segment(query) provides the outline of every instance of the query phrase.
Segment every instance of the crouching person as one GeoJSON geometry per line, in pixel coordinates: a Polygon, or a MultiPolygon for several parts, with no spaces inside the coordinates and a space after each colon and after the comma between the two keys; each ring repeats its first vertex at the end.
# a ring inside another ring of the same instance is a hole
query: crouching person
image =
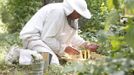
{"type": "MultiPolygon", "coordinates": [[[[55,3],[49,4],[41,8],[25,25],[20,33],[20,37],[23,41],[23,45],[26,49],[30,49],[36,51],[40,53],[47,52],[51,54],[52,55],[51,64],[59,64],[59,61],[57,55],[59,56],[63,56],[65,52],[69,54],[79,54],[79,51],[76,51],[78,50],[72,47],[77,47],[82,46],[86,48],[89,48],[88,43],[82,38],[78,35],[78,20],[81,16],[87,19],[90,19],[91,17],[90,11],[87,9],[87,5],[85,0],[65,0],[61,3],[55,3]]],[[[97,49],[98,45],[94,48],[97,49]]]]}

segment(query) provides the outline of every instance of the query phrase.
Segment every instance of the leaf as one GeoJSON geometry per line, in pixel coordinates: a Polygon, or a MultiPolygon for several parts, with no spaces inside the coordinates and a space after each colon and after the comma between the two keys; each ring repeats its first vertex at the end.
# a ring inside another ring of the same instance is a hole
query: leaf
{"type": "Polygon", "coordinates": [[[114,9],[113,0],[107,0],[107,5],[109,10],[111,10],[113,7],[114,9]]]}
{"type": "Polygon", "coordinates": [[[128,26],[129,26],[127,30],[126,39],[127,43],[134,48],[134,38],[133,40],[134,36],[134,22],[133,21],[129,21],[128,26]]]}
{"type": "Polygon", "coordinates": [[[114,50],[118,50],[120,47],[120,42],[117,40],[112,40],[111,43],[113,51],[114,50]]]}
{"type": "Polygon", "coordinates": [[[114,25],[118,23],[120,18],[119,14],[117,10],[113,9],[113,11],[112,9],[106,17],[105,26],[105,30],[108,31],[112,24],[113,25],[114,25]]]}
{"type": "Polygon", "coordinates": [[[134,9],[134,0],[125,0],[125,5],[127,9],[134,9]]]}
{"type": "Polygon", "coordinates": [[[115,9],[119,9],[120,5],[119,4],[119,0],[113,0],[113,2],[115,9]]]}

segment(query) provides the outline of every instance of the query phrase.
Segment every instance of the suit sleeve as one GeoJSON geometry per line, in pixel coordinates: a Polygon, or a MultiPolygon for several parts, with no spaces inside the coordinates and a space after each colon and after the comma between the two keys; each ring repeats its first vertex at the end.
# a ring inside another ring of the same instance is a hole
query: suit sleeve
{"type": "Polygon", "coordinates": [[[46,18],[47,11],[44,10],[44,8],[42,8],[36,13],[35,14],[26,24],[23,28],[20,33],[20,39],[22,39],[24,47],[26,48],[33,49],[33,47],[38,46],[40,46],[45,47],[46,45],[41,39],[41,34],[44,22],[45,22],[45,18],[46,18]]]}
{"type": "Polygon", "coordinates": [[[59,40],[57,40],[56,36],[64,25],[64,16],[65,16],[63,12],[64,11],[56,11],[58,10],[51,12],[52,13],[48,15],[47,18],[45,25],[45,26],[49,25],[47,29],[47,31],[44,38],[43,37],[43,41],[56,53],[59,54],[63,54],[64,50],[66,46],[63,42],[62,44],[59,40]]]}
{"type": "Polygon", "coordinates": [[[76,32],[72,39],[71,43],[73,44],[71,45],[77,48],[82,45],[85,41],[83,38],[78,35],[78,32],[76,32]]]}

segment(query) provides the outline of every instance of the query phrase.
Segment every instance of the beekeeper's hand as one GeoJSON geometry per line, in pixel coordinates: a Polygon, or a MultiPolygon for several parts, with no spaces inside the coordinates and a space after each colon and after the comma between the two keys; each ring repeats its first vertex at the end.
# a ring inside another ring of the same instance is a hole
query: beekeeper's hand
{"type": "Polygon", "coordinates": [[[84,47],[92,52],[96,52],[99,46],[98,44],[94,43],[90,43],[86,42],[85,44],[84,42],[84,47]]]}
{"type": "Polygon", "coordinates": [[[80,52],[72,47],[68,46],[65,48],[65,52],[71,55],[76,55],[80,54],[80,52]]]}

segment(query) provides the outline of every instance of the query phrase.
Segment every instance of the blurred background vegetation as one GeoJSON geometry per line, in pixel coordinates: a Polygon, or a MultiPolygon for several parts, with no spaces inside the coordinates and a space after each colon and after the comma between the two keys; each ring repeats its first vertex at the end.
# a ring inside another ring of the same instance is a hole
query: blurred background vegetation
{"type": "MultiPolygon", "coordinates": [[[[94,63],[96,64],[89,64],[88,62],[67,64],[61,72],[61,67],[57,66],[52,66],[50,70],[49,75],[54,75],[52,74],[60,75],[65,74],[74,73],[74,75],[133,75],[134,73],[134,39],[133,41],[134,35],[134,0],[86,0],[88,4],[88,8],[89,8],[93,16],[90,20],[88,20],[81,18],[79,22],[80,30],[80,36],[87,40],[98,43],[101,47],[99,48],[97,52],[108,57],[105,61],[108,64],[104,64],[104,61],[98,61],[94,63]],[[53,70],[53,69],[57,69],[58,70],[53,70]]],[[[16,44],[20,46],[21,46],[21,41],[18,36],[20,31],[25,24],[31,17],[35,12],[45,4],[53,2],[61,2],[62,0],[11,0],[0,0],[0,51],[0,63],[3,65],[0,65],[0,69],[5,68],[2,63],[3,63],[4,56],[6,52],[12,45],[16,44]]]]}

